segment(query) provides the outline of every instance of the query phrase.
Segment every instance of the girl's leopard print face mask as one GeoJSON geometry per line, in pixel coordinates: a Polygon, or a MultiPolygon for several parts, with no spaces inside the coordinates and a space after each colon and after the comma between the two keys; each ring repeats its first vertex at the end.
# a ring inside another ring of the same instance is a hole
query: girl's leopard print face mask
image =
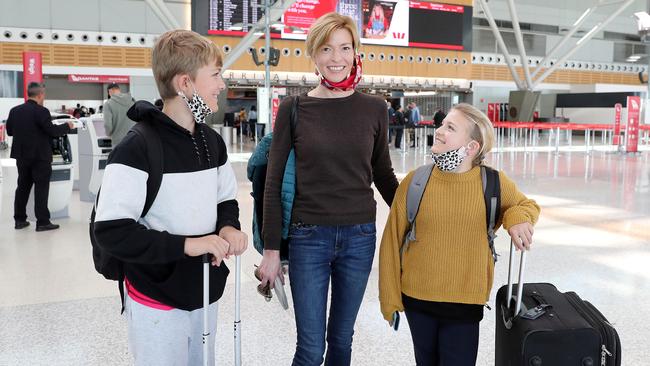
{"type": "Polygon", "coordinates": [[[436,154],[432,154],[432,157],[436,166],[442,171],[447,172],[454,172],[459,166],[467,155],[465,146],[463,146],[458,149],[449,151],[444,153],[436,154]]]}
{"type": "Polygon", "coordinates": [[[193,115],[196,123],[205,123],[205,119],[208,114],[212,113],[212,111],[207,104],[198,93],[192,84],[194,91],[191,99],[189,99],[185,96],[183,92],[179,91],[178,90],[178,94],[186,103],[193,115]]]}

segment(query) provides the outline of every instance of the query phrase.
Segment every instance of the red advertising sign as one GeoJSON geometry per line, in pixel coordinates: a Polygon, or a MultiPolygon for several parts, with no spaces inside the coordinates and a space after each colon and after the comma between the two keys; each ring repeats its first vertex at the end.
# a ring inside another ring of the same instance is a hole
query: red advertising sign
{"type": "Polygon", "coordinates": [[[494,115],[495,107],[494,103],[488,103],[488,107],[487,114],[488,117],[491,122],[495,122],[496,120],[494,115]]]}
{"type": "Polygon", "coordinates": [[[639,119],[640,115],[640,96],[628,96],[627,99],[628,122],[627,122],[625,135],[626,137],[626,152],[638,152],[639,119]]]}
{"type": "Polygon", "coordinates": [[[619,145],[620,141],[620,137],[621,127],[620,129],[621,121],[622,106],[620,103],[616,103],[614,107],[615,109],[615,119],[614,123],[613,142],[614,145],[619,145]]]}
{"type": "Polygon", "coordinates": [[[279,97],[276,95],[274,95],[272,101],[272,125],[274,126],[279,106],[279,101],[280,103],[279,97]]]}
{"type": "Polygon", "coordinates": [[[432,10],[452,12],[459,13],[464,13],[464,7],[460,6],[445,4],[426,2],[410,1],[409,8],[414,8],[432,10]]]}
{"type": "Polygon", "coordinates": [[[24,93],[24,97],[26,101],[28,99],[27,92],[29,83],[34,82],[42,83],[43,79],[42,70],[42,56],[40,52],[23,52],[23,71],[24,93]]]}
{"type": "Polygon", "coordinates": [[[130,80],[129,76],[113,75],[91,75],[69,74],[68,77],[68,81],[72,83],[116,83],[129,84],[130,80]]]}
{"type": "Polygon", "coordinates": [[[297,0],[284,14],[284,23],[285,27],[293,27],[305,29],[309,29],[314,22],[321,16],[327,13],[335,11],[337,6],[337,0],[297,0]]]}

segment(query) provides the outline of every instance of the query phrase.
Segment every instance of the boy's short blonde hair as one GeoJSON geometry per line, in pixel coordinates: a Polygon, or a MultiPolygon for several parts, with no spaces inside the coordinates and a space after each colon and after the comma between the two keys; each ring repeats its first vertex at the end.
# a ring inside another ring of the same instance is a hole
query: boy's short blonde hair
{"type": "Polygon", "coordinates": [[[171,82],[175,76],[181,74],[187,74],[193,79],[195,79],[198,69],[207,65],[214,64],[219,67],[223,65],[222,56],[218,46],[209,40],[195,32],[186,30],[174,30],[163,33],[157,40],[152,52],[152,69],[159,93],[162,99],[169,99],[177,96],[177,92],[171,82]]]}
{"type": "Polygon", "coordinates": [[[493,148],[495,140],[493,125],[486,115],[478,109],[471,105],[466,103],[460,103],[451,108],[463,114],[463,116],[474,126],[470,132],[470,137],[479,143],[480,147],[478,154],[474,158],[472,162],[473,166],[481,165],[484,161],[485,157],[493,148]]]}
{"type": "Polygon", "coordinates": [[[308,55],[313,57],[320,47],[322,47],[328,40],[332,32],[339,29],[347,29],[353,40],[353,48],[356,53],[360,45],[359,35],[357,30],[357,26],[351,17],[342,15],[335,12],[330,12],[317,19],[310,29],[306,41],[306,50],[308,55]]]}

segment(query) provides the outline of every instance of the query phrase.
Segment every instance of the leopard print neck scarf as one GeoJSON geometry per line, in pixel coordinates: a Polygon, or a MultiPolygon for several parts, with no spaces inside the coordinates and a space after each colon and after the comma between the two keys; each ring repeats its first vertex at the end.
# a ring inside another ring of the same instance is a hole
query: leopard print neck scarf
{"type": "Polygon", "coordinates": [[[454,172],[459,166],[467,155],[465,146],[463,146],[458,149],[449,151],[444,153],[436,154],[432,154],[432,157],[436,166],[442,171],[447,172],[454,172]]]}
{"type": "Polygon", "coordinates": [[[178,95],[185,101],[187,105],[194,117],[196,123],[204,123],[205,119],[208,114],[212,113],[212,111],[207,104],[197,92],[195,89],[191,99],[189,99],[180,91],[178,91],[178,95]]]}

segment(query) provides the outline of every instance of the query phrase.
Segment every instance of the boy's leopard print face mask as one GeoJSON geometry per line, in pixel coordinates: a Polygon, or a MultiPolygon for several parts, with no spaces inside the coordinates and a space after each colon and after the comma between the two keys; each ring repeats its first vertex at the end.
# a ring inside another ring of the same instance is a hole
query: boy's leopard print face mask
{"type": "Polygon", "coordinates": [[[208,114],[212,113],[212,111],[207,104],[192,85],[194,91],[192,97],[192,99],[188,99],[183,92],[179,91],[178,90],[178,94],[186,103],[193,115],[196,123],[205,123],[205,119],[208,114]]]}
{"type": "Polygon", "coordinates": [[[444,153],[436,154],[432,154],[432,157],[436,166],[442,171],[447,172],[454,172],[459,166],[467,155],[466,148],[465,146],[462,146],[458,149],[449,151],[444,153]]]}

